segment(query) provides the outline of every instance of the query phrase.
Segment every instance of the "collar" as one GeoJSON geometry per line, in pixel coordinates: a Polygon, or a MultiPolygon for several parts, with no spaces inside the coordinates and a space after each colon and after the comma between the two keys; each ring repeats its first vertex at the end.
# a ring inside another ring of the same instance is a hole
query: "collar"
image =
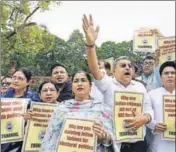
{"type": "Polygon", "coordinates": [[[147,79],[153,76],[154,75],[153,71],[149,76],[144,75],[144,73],[142,73],[142,78],[146,78],[147,79]]]}
{"type": "Polygon", "coordinates": [[[164,87],[162,87],[162,91],[165,93],[173,95],[175,95],[175,88],[172,93],[168,92],[164,87]]]}
{"type": "MultiPolygon", "coordinates": [[[[121,84],[118,80],[116,80],[115,76],[113,79],[112,77],[113,83],[114,83],[121,86],[125,87],[125,86],[121,84]]],[[[135,81],[131,80],[132,81],[128,84],[127,88],[129,85],[135,85],[135,81]]]]}

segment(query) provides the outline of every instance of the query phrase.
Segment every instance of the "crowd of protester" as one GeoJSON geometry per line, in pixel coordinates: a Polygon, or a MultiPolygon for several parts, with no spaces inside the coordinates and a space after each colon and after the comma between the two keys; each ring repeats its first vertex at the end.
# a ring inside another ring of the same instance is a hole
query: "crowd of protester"
{"type": "MultiPolygon", "coordinates": [[[[175,79],[176,61],[167,61],[162,64],[159,64],[159,49],[157,49],[154,56],[146,56],[143,61],[142,75],[138,76],[138,66],[129,57],[125,56],[118,57],[114,62],[113,67],[106,61],[97,59],[95,43],[99,32],[99,27],[94,28],[92,17],[83,16],[83,29],[85,34],[86,42],[85,46],[86,50],[88,66],[91,72],[90,74],[83,71],[78,71],[68,80],[69,70],[64,65],[56,63],[50,68],[50,81],[45,81],[39,86],[38,93],[29,86],[32,75],[30,71],[24,68],[18,69],[10,76],[4,76],[1,80],[1,98],[28,98],[35,102],[54,103],[58,103],[56,109],[53,113],[48,125],[45,136],[42,142],[41,148],[41,152],[52,152],[56,151],[56,143],[61,131],[64,119],[68,117],[89,119],[93,117],[96,121],[93,126],[94,133],[97,137],[97,144],[96,151],[99,152],[175,152],[175,141],[163,140],[161,134],[168,128],[163,122],[163,112],[162,103],[163,95],[175,95],[175,79]],[[129,139],[128,141],[115,143],[114,137],[113,120],[114,94],[117,91],[141,93],[144,95],[142,108],[144,113],[135,115],[125,127],[134,131],[144,126],[144,140],[137,140],[129,139]]],[[[21,152],[23,141],[1,144],[1,152],[21,152]]],[[[30,108],[30,104],[29,102],[27,112],[23,114],[25,120],[29,120],[33,117],[33,112],[30,108]]]]}

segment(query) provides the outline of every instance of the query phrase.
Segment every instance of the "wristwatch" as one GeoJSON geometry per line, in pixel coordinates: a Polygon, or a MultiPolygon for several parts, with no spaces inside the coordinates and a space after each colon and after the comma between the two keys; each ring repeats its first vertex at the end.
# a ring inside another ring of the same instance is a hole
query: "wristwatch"
{"type": "Polygon", "coordinates": [[[148,117],[148,122],[145,124],[149,124],[151,122],[151,118],[152,119],[150,114],[148,113],[146,113],[142,114],[148,117]]]}

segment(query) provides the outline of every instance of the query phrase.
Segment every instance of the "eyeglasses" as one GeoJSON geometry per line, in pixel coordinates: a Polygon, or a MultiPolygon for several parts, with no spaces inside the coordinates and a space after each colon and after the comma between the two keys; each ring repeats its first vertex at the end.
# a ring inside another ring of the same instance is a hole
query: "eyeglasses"
{"type": "Polygon", "coordinates": [[[26,79],[20,76],[12,76],[12,80],[24,81],[26,79]]]}
{"type": "Polygon", "coordinates": [[[169,74],[174,75],[176,74],[176,72],[172,71],[173,72],[163,72],[162,75],[168,76],[169,74]]]}
{"type": "Polygon", "coordinates": [[[152,62],[144,62],[145,67],[146,65],[153,66],[155,64],[152,62]]]}
{"type": "Polygon", "coordinates": [[[126,68],[128,66],[130,68],[132,68],[132,65],[130,64],[120,64],[121,69],[122,68],[126,68]]]}
{"type": "Polygon", "coordinates": [[[9,82],[2,82],[2,84],[1,82],[2,86],[10,86],[12,84],[9,82]]]}

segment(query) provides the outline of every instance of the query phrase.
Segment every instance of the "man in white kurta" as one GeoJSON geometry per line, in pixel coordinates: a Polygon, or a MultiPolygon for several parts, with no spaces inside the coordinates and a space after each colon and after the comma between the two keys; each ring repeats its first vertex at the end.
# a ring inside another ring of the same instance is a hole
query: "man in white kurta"
{"type": "MultiPolygon", "coordinates": [[[[86,41],[86,49],[87,57],[89,68],[91,71],[95,79],[95,83],[98,89],[103,93],[104,97],[104,102],[109,105],[114,106],[114,95],[115,91],[119,92],[119,91],[143,93],[144,94],[143,107],[143,114],[138,115],[132,119],[129,128],[137,130],[137,129],[146,124],[150,122],[151,118],[152,118],[153,112],[149,98],[147,96],[147,92],[145,88],[142,84],[138,82],[132,81],[132,64],[129,58],[124,57],[116,59],[113,66],[113,70],[114,78],[112,79],[108,79],[108,76],[104,75],[100,70],[98,64],[95,47],[95,41],[97,37],[98,33],[98,28],[94,29],[91,15],[89,21],[86,16],[84,16],[83,21],[83,29],[85,33],[86,41]]],[[[121,152],[133,152],[131,151],[140,152],[145,152],[146,150],[145,146],[146,146],[145,142],[143,141],[139,141],[139,142],[132,140],[130,140],[123,144],[122,143],[121,152]]]]}
{"type": "Polygon", "coordinates": [[[149,147],[148,152],[175,152],[175,140],[169,141],[171,140],[166,140],[162,139],[162,135],[163,133],[167,128],[167,127],[163,122],[163,95],[171,95],[175,96],[175,74],[176,64],[173,62],[166,62],[162,64],[160,70],[160,74],[163,85],[163,87],[150,91],[149,94],[154,112],[154,119],[149,126],[153,133],[149,139],[150,146],[149,147]]]}

